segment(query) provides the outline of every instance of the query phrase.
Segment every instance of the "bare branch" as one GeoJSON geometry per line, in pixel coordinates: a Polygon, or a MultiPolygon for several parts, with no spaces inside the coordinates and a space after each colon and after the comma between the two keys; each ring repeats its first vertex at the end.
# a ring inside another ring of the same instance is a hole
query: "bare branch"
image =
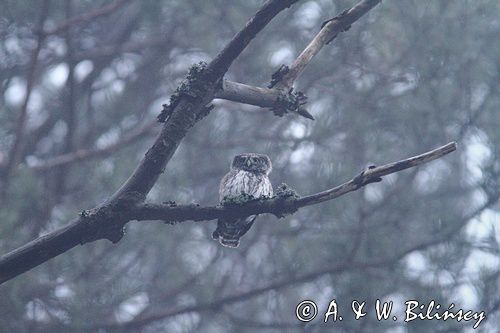
{"type": "Polygon", "coordinates": [[[157,139],[134,172],[118,191],[112,196],[111,201],[116,201],[128,196],[133,196],[138,200],[143,201],[161,174],[189,129],[206,115],[207,111],[205,106],[213,100],[216,91],[220,88],[221,80],[231,64],[250,42],[277,14],[298,0],[268,0],[250,20],[242,30],[236,34],[226,46],[208,65],[206,75],[203,79],[205,83],[204,90],[197,96],[182,97],[176,106],[157,139]]]}
{"type": "Polygon", "coordinates": [[[179,206],[166,204],[160,205],[145,204],[139,205],[134,201],[128,201],[112,203],[82,214],[70,224],[37,239],[5,255],[0,258],[0,284],[72,248],[77,245],[101,239],[108,239],[116,243],[121,237],[123,226],[131,220],[160,220],[181,222],[190,220],[197,221],[203,221],[226,217],[246,216],[255,214],[270,213],[280,217],[286,214],[294,213],[300,208],[333,199],[363,187],[374,182],[380,181],[380,177],[429,162],[456,150],[456,143],[452,142],[446,145],[420,155],[378,167],[370,168],[348,182],[326,191],[299,198],[292,196],[279,196],[269,199],[258,199],[241,204],[209,207],[200,207],[196,205],[185,205],[179,206]]]}
{"type": "Polygon", "coordinates": [[[278,13],[287,8],[298,0],[268,0],[250,20],[246,25],[209,64],[200,77],[203,87],[195,96],[189,95],[182,95],[153,145],[130,177],[114,195],[105,203],[87,212],[82,212],[79,218],[67,225],[18,248],[0,258],[0,284],[78,245],[101,239],[107,239],[113,242],[118,242],[123,236],[123,225],[130,220],[127,215],[127,209],[143,201],[161,174],[182,140],[189,130],[208,113],[207,104],[211,102],[220,86],[222,78],[231,64],[250,42],[278,13]]]}
{"type": "Polygon", "coordinates": [[[286,197],[277,196],[269,199],[258,199],[235,205],[218,206],[208,207],[200,207],[196,205],[186,205],[178,206],[166,204],[158,205],[146,204],[132,209],[130,218],[137,220],[159,220],[180,222],[185,221],[201,221],[232,217],[238,217],[266,213],[270,213],[280,217],[287,214],[293,213],[300,208],[320,203],[325,201],[332,200],[353,191],[357,190],[371,183],[381,181],[381,177],[390,174],[421,165],[444,156],[456,150],[456,143],[452,142],[443,146],[420,155],[412,157],[392,163],[377,167],[371,167],[349,181],[328,190],[307,196],[296,198],[292,196],[286,197]]]}
{"type": "MultiPolygon", "coordinates": [[[[160,134],[132,175],[114,195],[105,203],[91,210],[82,212],[79,217],[67,225],[35,240],[5,255],[0,258],[0,284],[78,245],[101,239],[117,242],[123,237],[123,226],[131,220],[201,221],[224,217],[235,217],[266,213],[271,213],[279,217],[293,213],[300,208],[333,199],[377,181],[383,176],[425,163],[443,156],[455,150],[457,145],[453,142],[421,155],[378,167],[371,167],[346,183],[326,191],[303,197],[296,197],[293,192],[288,190],[279,192],[276,197],[269,199],[258,199],[239,204],[211,207],[160,205],[141,204],[155,183],[189,129],[204,117],[209,111],[207,104],[211,102],[222,85],[222,78],[232,62],[256,35],[274,16],[298,0],[269,0],[207,67],[197,67],[199,75],[195,94],[180,94],[173,107],[160,134]]],[[[268,94],[269,91],[233,83],[232,87],[252,89],[258,93],[268,94]]],[[[351,19],[354,20],[365,12],[352,10],[341,16],[352,15],[351,19]]],[[[257,103],[256,97],[249,93],[245,99],[257,103]]],[[[375,5],[379,1],[361,1],[375,5]]],[[[81,157],[71,157],[77,159],[81,157]]]]}
{"type": "Polygon", "coordinates": [[[241,103],[263,107],[273,107],[281,94],[277,89],[272,89],[257,87],[235,82],[227,80],[223,80],[223,88],[215,93],[215,98],[223,99],[241,103]]]}
{"type": "Polygon", "coordinates": [[[456,150],[456,142],[452,142],[428,152],[396,162],[377,167],[370,168],[348,182],[329,190],[301,198],[298,200],[304,205],[309,205],[331,200],[373,182],[378,182],[383,176],[426,163],[444,156],[456,150]]]}
{"type": "Polygon", "coordinates": [[[142,138],[151,133],[153,128],[158,123],[152,122],[145,126],[124,136],[120,139],[102,148],[88,149],[81,149],[65,154],[60,155],[48,160],[30,166],[28,167],[38,171],[46,171],[55,167],[74,163],[79,161],[107,156],[120,149],[142,138]]]}
{"type": "MultiPolygon", "coordinates": [[[[345,31],[356,21],[380,2],[382,0],[363,0],[350,9],[345,11],[336,17],[324,23],[323,27],[320,31],[297,58],[292,65],[275,84],[272,89],[251,86],[244,84],[224,80],[222,89],[216,92],[215,98],[219,98],[252,105],[268,108],[272,108],[276,106],[280,99],[285,100],[292,98],[290,90],[294,82],[313,58],[323,47],[336,37],[338,33],[345,31]]],[[[303,107],[298,107],[297,110],[288,110],[285,106],[285,110],[281,113],[295,113],[307,118],[314,119],[303,107]]]]}
{"type": "Polygon", "coordinates": [[[352,24],[375,6],[381,2],[381,0],[363,0],[350,9],[342,13],[338,16],[326,22],[320,31],[298,57],[291,66],[288,72],[276,86],[278,88],[290,88],[315,55],[320,51],[322,47],[331,41],[341,32],[348,30],[352,24]]]}

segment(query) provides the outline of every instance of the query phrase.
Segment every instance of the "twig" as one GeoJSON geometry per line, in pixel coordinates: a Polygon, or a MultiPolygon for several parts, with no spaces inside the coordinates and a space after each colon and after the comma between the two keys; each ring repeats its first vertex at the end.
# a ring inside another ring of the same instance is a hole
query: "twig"
{"type": "Polygon", "coordinates": [[[58,166],[70,164],[84,160],[106,156],[113,153],[129,144],[134,142],[142,138],[152,132],[153,127],[158,123],[152,122],[147,125],[122,137],[122,138],[112,143],[101,148],[89,149],[81,149],[46,160],[28,167],[38,171],[46,171],[58,166]]]}
{"type": "Polygon", "coordinates": [[[58,33],[65,30],[70,27],[80,25],[90,21],[100,16],[108,15],[130,0],[117,0],[117,1],[99,8],[80,15],[69,18],[52,28],[48,29],[44,31],[45,35],[57,34],[58,33]]]}
{"type": "Polygon", "coordinates": [[[172,35],[168,35],[166,36],[162,36],[130,41],[129,42],[114,44],[116,45],[100,45],[94,49],[86,50],[75,53],[74,58],[77,61],[88,60],[92,60],[98,58],[111,56],[117,53],[132,52],[140,51],[145,49],[159,46],[166,45],[171,42],[172,35]]]}

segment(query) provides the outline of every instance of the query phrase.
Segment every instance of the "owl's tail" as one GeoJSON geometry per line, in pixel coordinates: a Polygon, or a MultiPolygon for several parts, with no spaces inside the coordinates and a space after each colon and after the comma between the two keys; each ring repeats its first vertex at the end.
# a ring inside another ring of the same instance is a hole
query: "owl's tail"
{"type": "Polygon", "coordinates": [[[232,226],[231,227],[232,223],[227,223],[226,221],[218,220],[218,225],[216,230],[212,233],[212,238],[219,241],[221,245],[228,247],[235,248],[239,246],[239,241],[240,237],[239,234],[238,229],[232,226]]]}
{"type": "Polygon", "coordinates": [[[216,230],[212,233],[212,238],[219,241],[221,245],[228,247],[235,248],[239,246],[240,239],[250,228],[252,226],[256,216],[252,216],[244,219],[232,220],[219,219],[217,222],[217,226],[216,230]]]}

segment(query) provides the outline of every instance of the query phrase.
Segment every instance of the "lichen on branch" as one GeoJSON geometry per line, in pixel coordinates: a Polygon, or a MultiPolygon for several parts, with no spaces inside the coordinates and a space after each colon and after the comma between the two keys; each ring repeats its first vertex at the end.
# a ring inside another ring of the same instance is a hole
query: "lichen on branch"
{"type": "Polygon", "coordinates": [[[272,108],[274,114],[280,117],[288,113],[297,113],[309,119],[314,120],[314,117],[303,107],[307,102],[307,96],[303,93],[299,91],[294,91],[293,88],[290,88],[287,93],[284,93],[278,96],[278,98],[272,108]]]}
{"type": "MultiPolygon", "coordinates": [[[[163,108],[157,118],[158,122],[162,123],[166,122],[179,102],[182,96],[195,101],[203,99],[205,93],[212,83],[211,79],[213,75],[208,68],[208,63],[201,61],[199,63],[193,64],[190,68],[186,77],[176,89],[174,93],[170,97],[169,103],[161,105],[163,108]]],[[[214,106],[210,104],[205,107],[205,112],[202,112],[201,117],[207,115],[214,106]]]]}

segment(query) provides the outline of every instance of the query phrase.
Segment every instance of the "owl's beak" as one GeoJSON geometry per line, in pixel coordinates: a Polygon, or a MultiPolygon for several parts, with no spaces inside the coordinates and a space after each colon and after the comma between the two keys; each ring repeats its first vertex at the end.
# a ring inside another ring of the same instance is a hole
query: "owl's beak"
{"type": "Polygon", "coordinates": [[[252,163],[253,162],[249,159],[247,159],[246,162],[247,167],[250,167],[252,163]]]}

